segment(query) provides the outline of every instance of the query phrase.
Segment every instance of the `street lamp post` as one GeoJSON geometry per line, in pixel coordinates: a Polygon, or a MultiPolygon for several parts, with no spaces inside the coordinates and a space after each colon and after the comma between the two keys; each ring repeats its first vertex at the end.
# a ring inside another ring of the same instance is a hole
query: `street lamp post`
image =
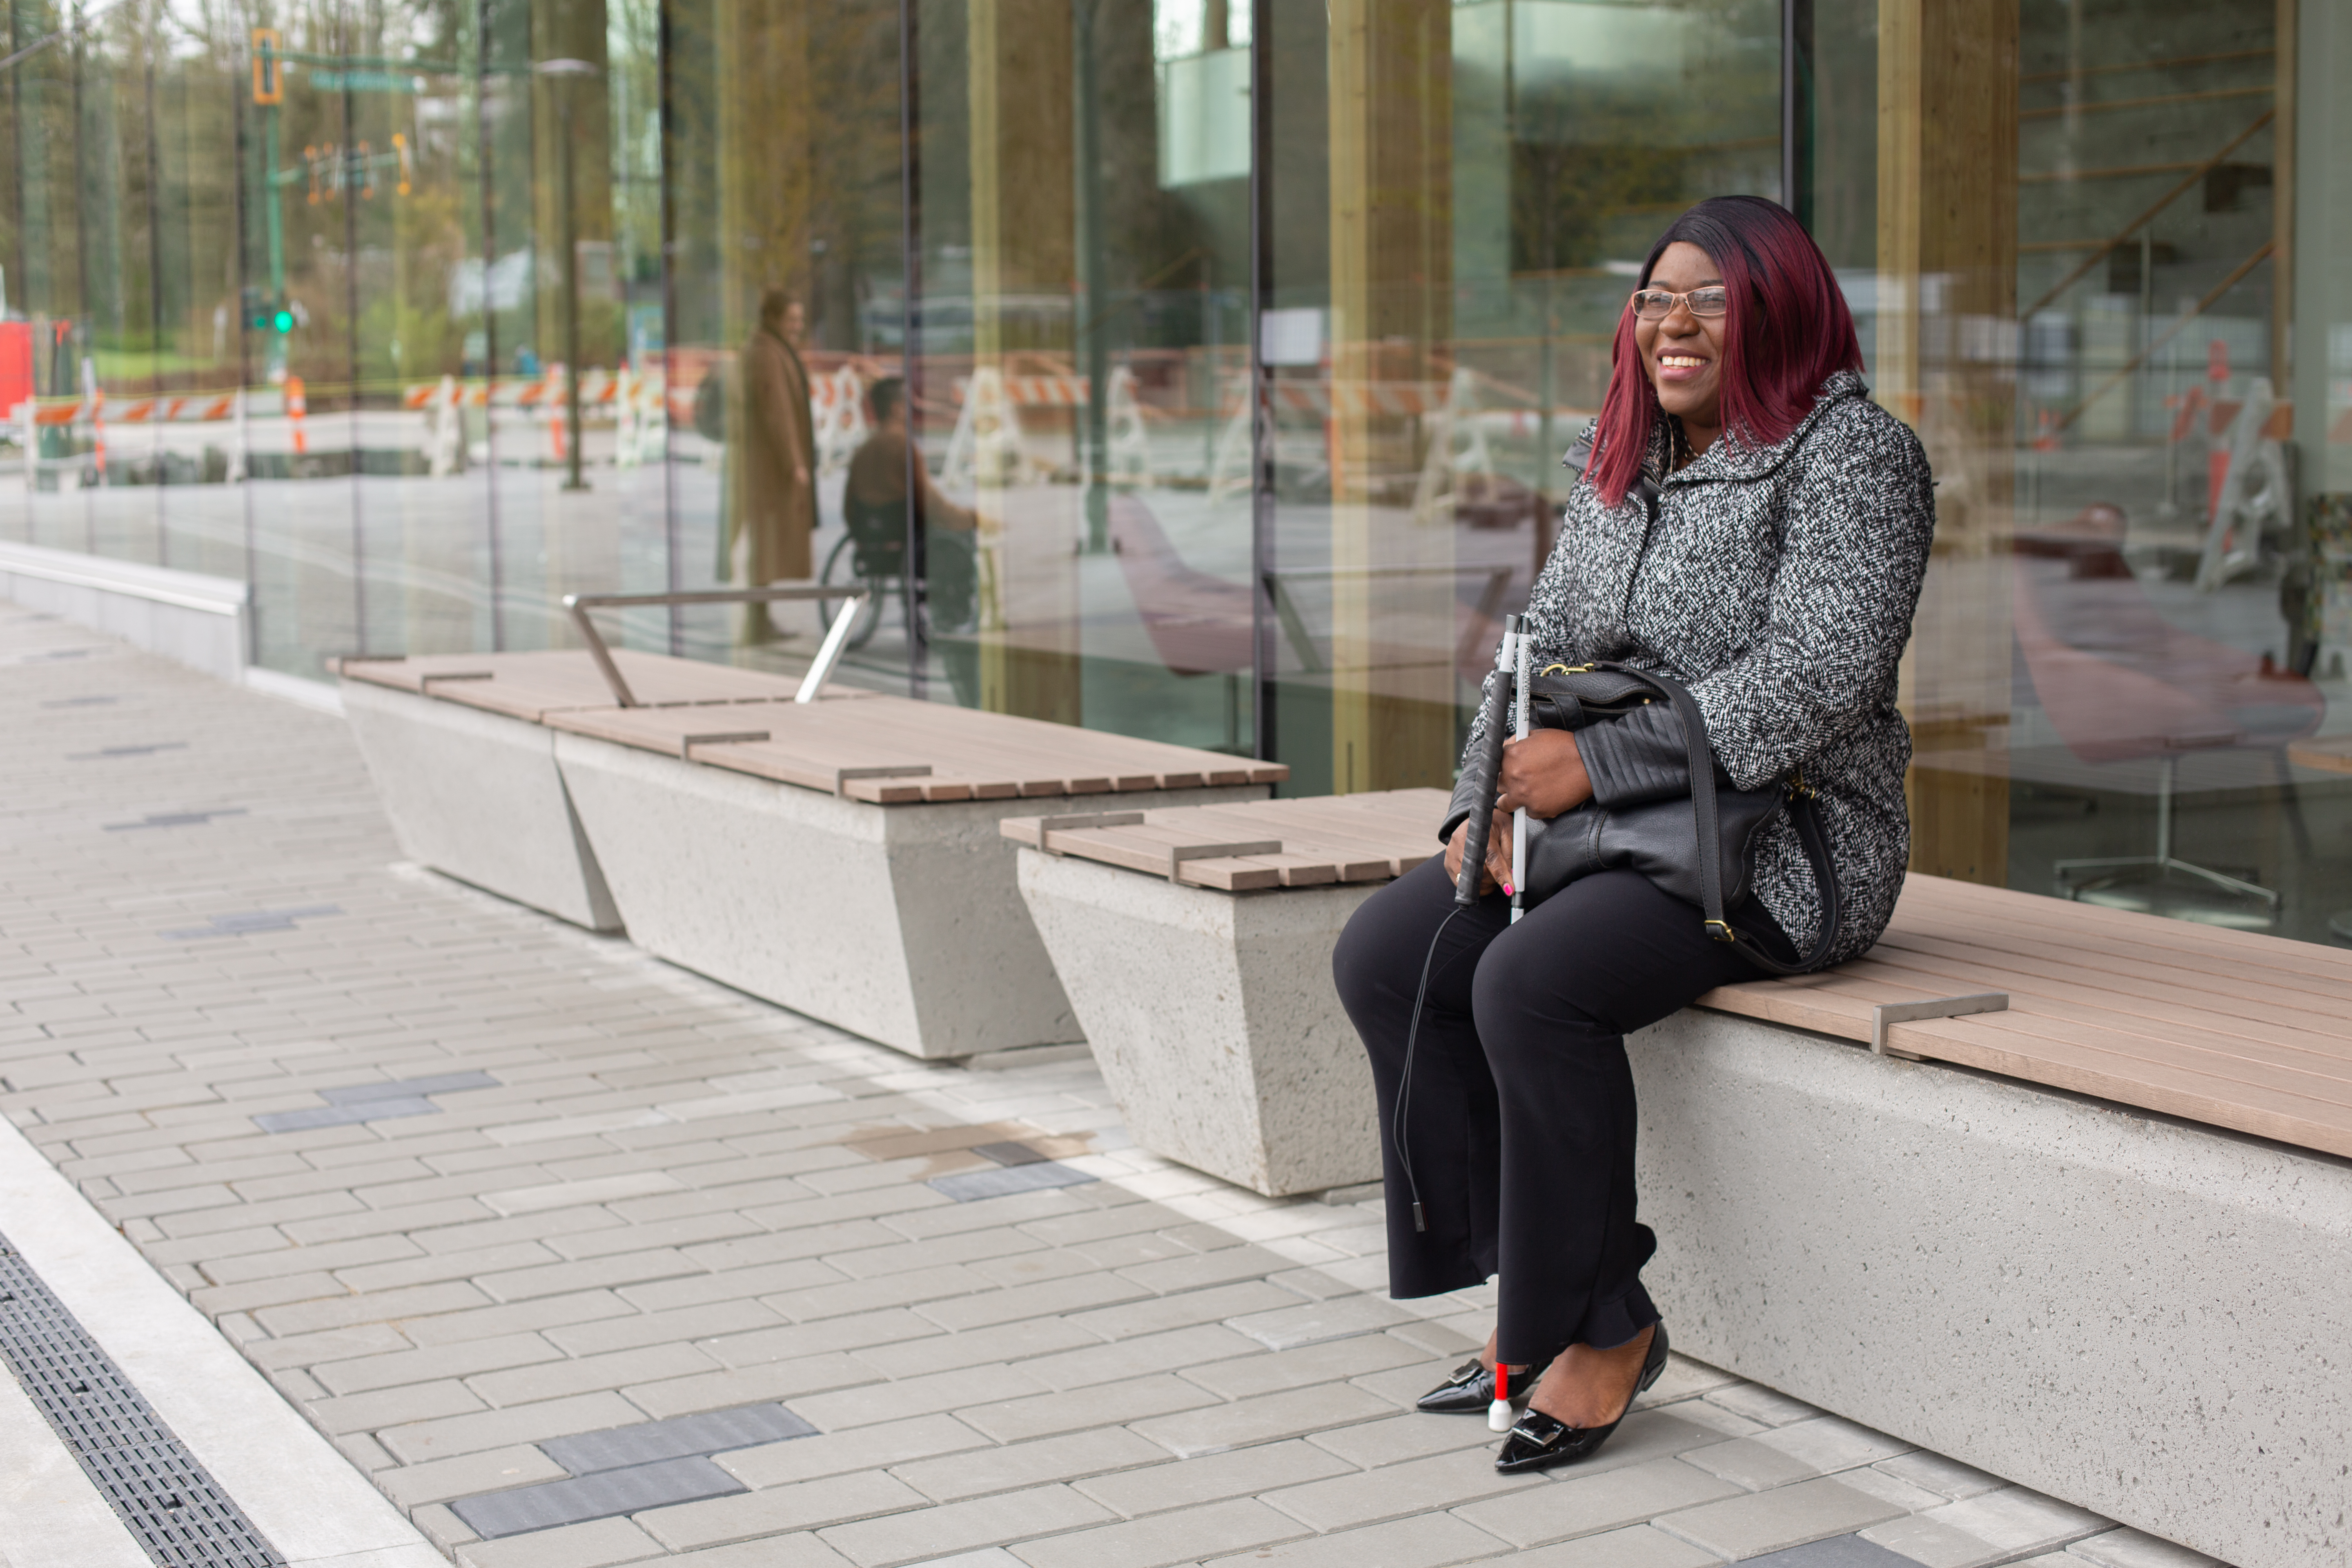
{"type": "Polygon", "coordinates": [[[568,79],[596,76],[599,69],[590,62],[571,58],[539,61],[532,68],[537,74],[554,79],[560,130],[560,200],[562,210],[565,354],[565,415],[568,435],[566,490],[574,491],[590,489],[583,475],[583,432],[580,392],[580,332],[578,290],[578,245],[574,200],[572,96],[568,79]]]}

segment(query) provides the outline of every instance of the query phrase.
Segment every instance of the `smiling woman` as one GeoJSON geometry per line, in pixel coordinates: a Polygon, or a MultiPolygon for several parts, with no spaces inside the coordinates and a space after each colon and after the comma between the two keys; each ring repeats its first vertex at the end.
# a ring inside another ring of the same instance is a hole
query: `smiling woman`
{"type": "Polygon", "coordinates": [[[1638,353],[1647,378],[1613,377],[1597,431],[1593,477],[1601,495],[1612,504],[1622,499],[1648,448],[1655,415],[1668,415],[1668,438],[1681,443],[1678,459],[1706,452],[1728,420],[1769,446],[1785,437],[1812,408],[1821,385],[1838,371],[1862,371],[1863,357],[1843,295],[1812,240],[1782,207],[1759,198],[1733,196],[1704,201],[1675,221],[1654,246],[1632,303],[1619,323],[1614,353],[1617,364],[1638,353]]]}
{"type": "MultiPolygon", "coordinates": [[[[1819,813],[1829,873],[1818,879],[1787,816],[1776,815],[1745,847],[1745,896],[1710,932],[1696,908],[1635,869],[1601,869],[1568,881],[1512,924],[1508,813],[1521,808],[1562,837],[1606,814],[1681,800],[1678,832],[1690,832],[1693,745],[1675,706],[1660,702],[1580,728],[1538,729],[1506,746],[1498,773],[1466,763],[1442,834],[1449,853],[1393,883],[1358,910],[1335,953],[1335,981],[1371,1058],[1385,1140],[1391,1289],[1400,1299],[1444,1293],[1500,1275],[1498,1326],[1485,1352],[1422,1401],[1429,1412],[1473,1412],[1517,1395],[1526,1405],[1496,1462],[1514,1473],[1577,1461],[1597,1449],[1664,1363],[1666,1333],[1639,1279],[1656,1237],[1635,1221],[1633,1089],[1622,1038],[1715,986],[1755,975],[1744,953],[1762,952],[1781,970],[1836,962],[1874,943],[1891,914],[1908,851],[1903,779],[1911,747],[1895,689],[1935,522],[1929,468],[1914,434],[1867,398],[1852,318],[1821,253],[1791,215],[1758,197],[1722,197],[1684,213],[1653,246],[1617,323],[1608,397],[1569,463],[1581,468],[1523,626],[1534,668],[1610,661],[1686,684],[1719,770],[1737,790],[1806,793],[1819,813]],[[1482,897],[1464,907],[1454,898],[1469,817],[1490,779],[1497,785],[1482,897]]],[[[1464,754],[1480,756],[1483,718],[1464,754]]]]}

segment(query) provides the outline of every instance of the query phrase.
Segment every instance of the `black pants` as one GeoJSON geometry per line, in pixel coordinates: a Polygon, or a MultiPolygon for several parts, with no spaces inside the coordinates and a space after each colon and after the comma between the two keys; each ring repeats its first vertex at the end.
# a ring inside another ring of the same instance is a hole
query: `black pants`
{"type": "MultiPolygon", "coordinates": [[[[1507,1363],[1543,1365],[1572,1342],[1606,1348],[1633,1339],[1660,1317],[1639,1280],[1656,1238],[1634,1215],[1636,1108],[1623,1035],[1672,1014],[1708,989],[1761,973],[1703,931],[1700,912],[1629,870],[1574,881],[1511,926],[1507,899],[1491,895],[1453,919],[1429,958],[1433,935],[1456,906],[1440,858],[1387,886],[1354,914],[1334,952],[1335,983],[1370,1057],[1381,1108],[1392,1296],[1415,1299],[1473,1286],[1499,1272],[1499,1355],[1507,1363]],[[1406,1124],[1412,1174],[1397,1144],[1396,1107],[1416,990],[1428,958],[1428,994],[1414,1054],[1406,1124]],[[1412,1213],[1415,1183],[1428,1228],[1416,1232],[1412,1213]]],[[[1794,953],[1770,917],[1751,900],[1733,921],[1787,962],[1794,953]]]]}

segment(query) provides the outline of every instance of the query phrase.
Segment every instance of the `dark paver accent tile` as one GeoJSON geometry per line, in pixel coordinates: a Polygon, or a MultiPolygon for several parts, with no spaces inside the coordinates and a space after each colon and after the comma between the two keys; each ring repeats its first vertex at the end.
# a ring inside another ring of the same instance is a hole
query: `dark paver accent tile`
{"type": "Polygon", "coordinates": [[[151,755],[161,752],[186,749],[188,744],[184,742],[174,742],[104,747],[93,752],[68,754],[68,760],[81,761],[151,755]]]}
{"type": "Polygon", "coordinates": [[[1742,1561],[1738,1568],[1919,1568],[1914,1560],[1863,1539],[1858,1533],[1823,1539],[1742,1561]]]}
{"type": "Polygon", "coordinates": [[[982,1156],[1000,1166],[1011,1167],[1045,1163],[1050,1160],[1048,1156],[1023,1143],[1015,1142],[1003,1142],[973,1145],[971,1152],[982,1156]]]}
{"type": "Polygon", "coordinates": [[[266,1131],[281,1132],[438,1113],[441,1109],[426,1096],[467,1089],[501,1087],[499,1079],[482,1071],[467,1071],[403,1080],[346,1086],[320,1090],[327,1106],[255,1115],[252,1120],[266,1131]]]}
{"type": "Polygon", "coordinates": [[[142,821],[104,825],[105,832],[209,824],[213,818],[246,815],[247,808],[224,808],[215,810],[173,813],[151,813],[142,821]]]}
{"type": "Polygon", "coordinates": [[[374,1100],[412,1099],[467,1089],[501,1087],[499,1079],[485,1071],[467,1071],[416,1079],[331,1088],[320,1091],[320,1096],[333,1105],[354,1105],[374,1100]]]}
{"type": "Polygon", "coordinates": [[[778,1403],[762,1403],[638,1424],[541,1441],[540,1449],[576,1477],[686,1457],[700,1457],[816,1434],[817,1428],[778,1403]]]}
{"type": "Polygon", "coordinates": [[[441,1108],[423,1097],[368,1101],[352,1105],[334,1105],[255,1115],[251,1120],[266,1132],[286,1132],[441,1112],[441,1108]]]}
{"type": "Polygon", "coordinates": [[[297,920],[341,914],[340,906],[309,906],[287,910],[242,911],[213,916],[205,926],[162,931],[159,934],[168,940],[194,940],[240,935],[249,932],[292,930],[297,920]]]}
{"type": "Polygon", "coordinates": [[[1098,1179],[1051,1160],[990,1170],[946,1175],[931,1179],[927,1185],[959,1203],[971,1202],[1038,1190],[1093,1183],[1098,1179]]]}
{"type": "Polygon", "coordinates": [[[704,1458],[685,1458],[456,1500],[447,1505],[478,1536],[492,1539],[638,1512],[649,1509],[745,1491],[748,1487],[704,1458]]]}

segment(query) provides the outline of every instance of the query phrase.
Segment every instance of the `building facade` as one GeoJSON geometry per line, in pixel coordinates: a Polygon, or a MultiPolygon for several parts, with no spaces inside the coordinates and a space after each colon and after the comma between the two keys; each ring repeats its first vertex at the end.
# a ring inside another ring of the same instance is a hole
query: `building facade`
{"type": "MultiPolygon", "coordinates": [[[[560,646],[564,593],[693,589],[742,578],[738,532],[775,525],[797,459],[814,495],[812,571],[880,587],[846,678],[944,700],[1279,758],[1301,794],[1445,784],[1481,670],[1550,545],[1567,445],[1602,397],[1612,330],[1654,234],[1703,195],[1771,195],[1806,220],[1846,285],[1878,400],[1920,431],[1938,474],[1939,537],[1903,692],[1919,747],[1912,784],[1916,868],[2318,942],[2352,935],[2352,0],[391,0],[9,3],[0,151],[0,539],[248,581],[256,666],[317,678],[331,656],[560,646]],[[771,296],[792,301],[811,417],[800,458],[736,370],[771,296]],[[936,499],[917,516],[876,479],[874,386],[892,381],[936,499]]],[[[726,607],[628,611],[615,624],[629,645],[744,663],[804,659],[820,623],[800,605],[769,637],[726,607]]]]}

